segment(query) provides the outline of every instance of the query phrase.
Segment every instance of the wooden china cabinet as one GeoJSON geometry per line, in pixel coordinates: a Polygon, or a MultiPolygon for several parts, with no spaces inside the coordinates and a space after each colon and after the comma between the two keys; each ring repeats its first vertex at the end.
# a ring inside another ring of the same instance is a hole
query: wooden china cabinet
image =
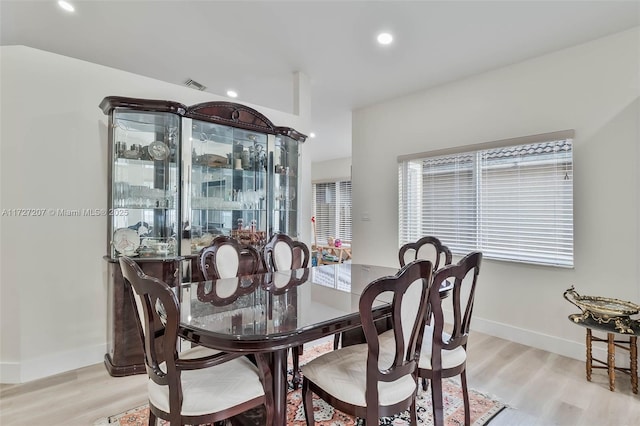
{"type": "MultiPolygon", "coordinates": [[[[119,97],[105,97],[99,106],[109,118],[109,144],[107,254],[104,258],[108,265],[108,351],[105,357],[106,368],[113,377],[145,372],[144,357],[131,298],[131,291],[123,281],[118,259],[122,256],[131,256],[145,272],[175,286],[182,282],[202,280],[196,264],[198,253],[218,235],[228,235],[261,249],[271,235],[280,231],[294,238],[298,237],[298,208],[299,144],[305,141],[306,136],[288,127],[278,127],[258,111],[243,105],[227,102],[211,102],[188,106],[176,102],[119,97]]],[[[155,344],[162,345],[161,335],[155,344]]]]}

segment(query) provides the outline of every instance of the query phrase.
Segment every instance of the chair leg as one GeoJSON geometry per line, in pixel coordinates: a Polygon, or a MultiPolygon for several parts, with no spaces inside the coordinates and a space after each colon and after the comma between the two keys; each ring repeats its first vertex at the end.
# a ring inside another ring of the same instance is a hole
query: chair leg
{"type": "Polygon", "coordinates": [[[293,389],[298,389],[301,382],[301,378],[299,364],[299,358],[302,352],[303,346],[292,347],[292,350],[293,376],[292,381],[293,389]]]}
{"type": "Polygon", "coordinates": [[[461,372],[461,383],[463,394],[464,405],[465,417],[465,426],[469,426],[471,424],[470,417],[470,403],[469,399],[467,382],[466,373],[466,369],[461,372]]]}
{"type": "Polygon", "coordinates": [[[157,420],[157,418],[155,414],[150,410],[149,413],[148,425],[151,426],[156,426],[157,420]]]}
{"type": "Polygon", "coordinates": [[[333,349],[336,350],[339,348],[340,340],[340,335],[341,334],[337,333],[334,336],[334,342],[333,349]]]}
{"type": "Polygon", "coordinates": [[[372,407],[367,405],[366,410],[366,418],[364,421],[364,425],[375,425],[379,424],[379,414],[377,406],[372,407]]]}
{"type": "Polygon", "coordinates": [[[302,386],[303,407],[305,414],[305,418],[307,426],[315,425],[313,404],[312,399],[312,392],[309,387],[309,383],[307,379],[303,379],[302,386]]]}
{"type": "Polygon", "coordinates": [[[443,400],[442,389],[442,377],[432,377],[430,381],[431,381],[432,393],[432,398],[433,414],[434,426],[444,426],[443,400]]]}
{"type": "Polygon", "coordinates": [[[410,411],[410,424],[413,425],[418,425],[417,418],[416,403],[415,396],[411,404],[410,411]]]}
{"type": "Polygon", "coordinates": [[[425,390],[425,393],[428,389],[428,383],[427,379],[423,377],[422,380],[422,386],[424,392],[425,390]]]}
{"type": "Polygon", "coordinates": [[[268,360],[268,355],[264,353],[260,353],[255,356],[256,363],[260,372],[260,377],[265,389],[265,400],[264,402],[266,418],[266,422],[265,426],[273,426],[274,410],[274,400],[273,391],[267,391],[273,388],[273,379],[268,360]]]}

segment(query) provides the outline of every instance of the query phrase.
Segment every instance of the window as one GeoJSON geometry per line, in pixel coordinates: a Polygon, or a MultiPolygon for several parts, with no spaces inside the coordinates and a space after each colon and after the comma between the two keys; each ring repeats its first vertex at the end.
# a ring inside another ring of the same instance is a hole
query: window
{"type": "Polygon", "coordinates": [[[352,236],[351,230],[352,226],[352,218],[351,214],[352,206],[352,202],[351,181],[340,181],[336,182],[313,183],[313,208],[316,225],[316,229],[317,239],[319,244],[326,244],[328,237],[332,237],[344,240],[350,241],[352,236]]]}
{"type": "Polygon", "coordinates": [[[323,286],[337,289],[346,292],[351,292],[351,265],[348,263],[344,263],[340,268],[330,269],[313,268],[311,271],[311,276],[314,284],[319,284],[323,286]]]}
{"type": "Polygon", "coordinates": [[[416,240],[425,235],[435,235],[456,254],[463,255],[473,250],[480,250],[486,258],[568,267],[573,267],[573,166],[572,147],[573,131],[564,131],[479,145],[461,152],[438,152],[399,157],[399,209],[400,245],[416,240]]]}

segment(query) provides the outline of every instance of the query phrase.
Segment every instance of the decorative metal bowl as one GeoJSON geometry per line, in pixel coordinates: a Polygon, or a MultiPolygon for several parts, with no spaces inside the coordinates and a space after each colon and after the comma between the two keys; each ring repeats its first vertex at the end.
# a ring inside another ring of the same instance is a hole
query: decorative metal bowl
{"type": "Polygon", "coordinates": [[[606,319],[616,317],[628,316],[636,314],[640,311],[640,305],[630,302],[611,298],[588,296],[582,296],[576,292],[573,285],[571,288],[565,291],[563,295],[565,299],[579,308],[585,313],[591,314],[594,319],[606,319]]]}

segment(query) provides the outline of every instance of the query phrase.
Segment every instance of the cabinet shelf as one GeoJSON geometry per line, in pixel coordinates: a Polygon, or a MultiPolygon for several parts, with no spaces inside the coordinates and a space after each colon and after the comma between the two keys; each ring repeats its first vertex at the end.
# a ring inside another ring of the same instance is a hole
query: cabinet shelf
{"type": "MultiPolygon", "coordinates": [[[[123,166],[127,167],[136,166],[142,166],[152,168],[157,167],[157,163],[158,161],[150,159],[135,158],[117,157],[115,161],[116,166],[123,166]]],[[[168,163],[169,167],[174,169],[178,166],[175,161],[169,161],[168,163]]],[[[143,146],[144,148],[148,146],[143,146]]]]}
{"type": "Polygon", "coordinates": [[[150,207],[135,205],[125,205],[127,206],[115,207],[114,210],[174,210],[174,207],[150,207]]]}
{"type": "Polygon", "coordinates": [[[193,164],[193,171],[198,172],[204,174],[214,174],[228,176],[234,176],[238,175],[247,176],[252,176],[256,175],[265,176],[267,172],[263,168],[262,170],[242,169],[236,169],[228,167],[219,167],[203,165],[193,164]]]}
{"type": "Polygon", "coordinates": [[[208,211],[225,212],[229,211],[236,212],[247,212],[251,213],[254,212],[258,213],[268,211],[265,209],[232,209],[200,208],[192,208],[192,210],[197,211],[208,211]]]}

